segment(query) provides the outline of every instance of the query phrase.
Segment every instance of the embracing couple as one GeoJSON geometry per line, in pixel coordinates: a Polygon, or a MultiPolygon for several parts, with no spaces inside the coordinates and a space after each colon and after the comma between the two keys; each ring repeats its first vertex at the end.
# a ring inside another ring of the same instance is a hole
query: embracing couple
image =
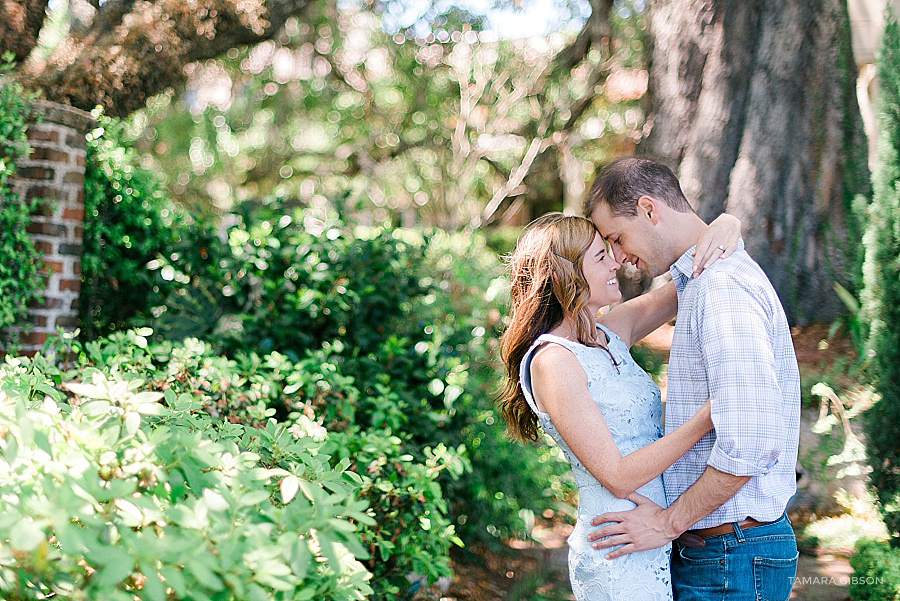
{"type": "Polygon", "coordinates": [[[511,319],[502,341],[507,380],[500,402],[512,436],[536,440],[541,429],[555,440],[571,464],[579,491],[578,520],[569,540],[569,578],[578,601],[713,600],[781,601],[789,598],[797,561],[796,541],[784,509],[795,490],[795,466],[798,452],[800,397],[798,369],[785,313],[767,276],[743,249],[738,219],[723,215],[708,226],[692,211],[672,170],[655,161],[632,157],[615,160],[600,172],[584,205],[588,218],[550,214],[537,219],[523,232],[511,257],[511,319]],[[669,365],[664,437],[660,390],[629,354],[631,345],[677,315],[669,365]],[[598,317],[601,308],[621,300],[615,273],[626,260],[653,277],[669,271],[673,282],[616,306],[598,317]]]}

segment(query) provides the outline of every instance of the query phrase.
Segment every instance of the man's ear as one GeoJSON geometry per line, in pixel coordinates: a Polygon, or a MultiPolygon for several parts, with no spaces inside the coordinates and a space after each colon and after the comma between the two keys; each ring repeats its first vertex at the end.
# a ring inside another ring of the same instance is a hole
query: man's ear
{"type": "Polygon", "coordinates": [[[654,226],[658,224],[660,215],[658,209],[659,204],[651,196],[644,195],[639,198],[637,202],[638,216],[647,218],[654,226]]]}

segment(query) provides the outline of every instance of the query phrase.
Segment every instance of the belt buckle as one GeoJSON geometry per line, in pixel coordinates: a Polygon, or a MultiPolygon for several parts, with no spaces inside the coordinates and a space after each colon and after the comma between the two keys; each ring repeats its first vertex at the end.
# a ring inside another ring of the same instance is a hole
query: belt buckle
{"type": "Polygon", "coordinates": [[[698,535],[687,532],[683,532],[676,540],[685,547],[696,549],[701,549],[706,547],[706,543],[704,539],[698,535]]]}

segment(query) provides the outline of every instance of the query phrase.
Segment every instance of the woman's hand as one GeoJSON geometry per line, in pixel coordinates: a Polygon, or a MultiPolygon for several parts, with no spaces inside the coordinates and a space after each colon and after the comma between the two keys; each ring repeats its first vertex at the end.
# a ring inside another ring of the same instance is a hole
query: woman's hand
{"type": "Polygon", "coordinates": [[[739,219],[731,215],[723,213],[711,223],[696,245],[693,263],[693,272],[695,276],[700,274],[703,270],[711,265],[717,260],[727,258],[737,249],[741,231],[741,223],[739,219]]]}

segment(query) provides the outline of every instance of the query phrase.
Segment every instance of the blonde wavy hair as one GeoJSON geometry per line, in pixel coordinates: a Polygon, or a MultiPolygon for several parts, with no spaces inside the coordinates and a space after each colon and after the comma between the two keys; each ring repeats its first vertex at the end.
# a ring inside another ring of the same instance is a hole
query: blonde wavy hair
{"type": "Polygon", "coordinates": [[[510,295],[511,305],[509,326],[501,338],[501,356],[505,369],[504,387],[498,398],[498,403],[506,421],[508,434],[516,440],[539,440],[538,418],[528,405],[522,390],[519,374],[520,364],[526,353],[537,338],[555,327],[567,317],[572,318],[576,325],[575,336],[579,342],[588,346],[600,346],[594,315],[587,307],[590,296],[590,289],[582,269],[584,257],[597,233],[591,221],[585,218],[549,212],[529,224],[519,238],[514,251],[508,258],[507,264],[511,285],[510,295]]]}

